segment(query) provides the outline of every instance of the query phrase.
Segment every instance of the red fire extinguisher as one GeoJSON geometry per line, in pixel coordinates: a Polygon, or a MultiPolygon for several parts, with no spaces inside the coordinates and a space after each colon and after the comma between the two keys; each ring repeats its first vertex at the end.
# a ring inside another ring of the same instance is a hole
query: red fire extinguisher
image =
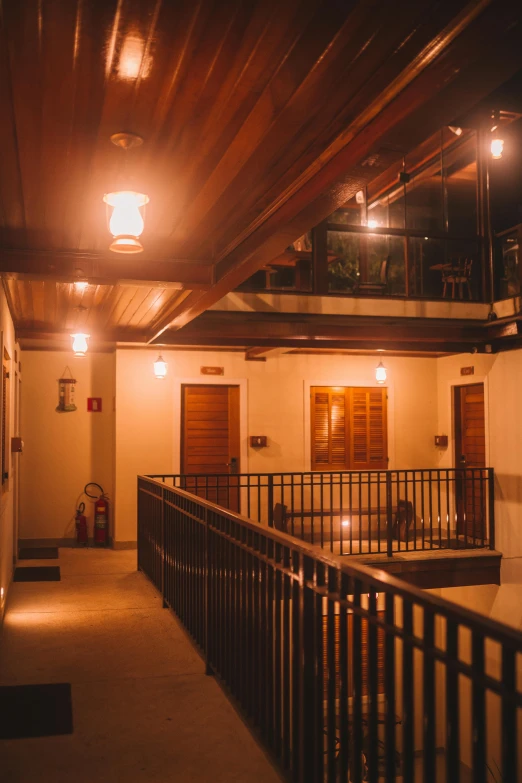
{"type": "Polygon", "coordinates": [[[88,544],[88,539],[87,520],[84,514],[85,508],[85,503],[81,502],[77,509],[75,518],[76,536],[77,544],[87,546],[88,544]]]}
{"type": "Polygon", "coordinates": [[[108,498],[105,494],[102,487],[97,484],[91,483],[85,486],[84,492],[87,496],[96,499],[94,507],[94,531],[93,536],[95,545],[107,546],[109,541],[109,507],[108,498]],[[100,491],[99,496],[91,494],[88,491],[90,487],[97,487],[100,491]]]}

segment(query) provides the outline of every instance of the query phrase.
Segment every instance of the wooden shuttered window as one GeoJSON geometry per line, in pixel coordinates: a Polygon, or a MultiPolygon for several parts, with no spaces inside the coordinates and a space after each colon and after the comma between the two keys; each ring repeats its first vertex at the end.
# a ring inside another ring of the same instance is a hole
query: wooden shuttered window
{"type": "Polygon", "coordinates": [[[387,455],[387,397],[385,388],[340,387],[311,387],[311,470],[357,470],[384,469],[388,468],[387,455]]]}
{"type": "Polygon", "coordinates": [[[311,391],[312,395],[311,415],[312,419],[312,470],[346,470],[349,466],[349,401],[344,388],[313,387],[311,391]]]}

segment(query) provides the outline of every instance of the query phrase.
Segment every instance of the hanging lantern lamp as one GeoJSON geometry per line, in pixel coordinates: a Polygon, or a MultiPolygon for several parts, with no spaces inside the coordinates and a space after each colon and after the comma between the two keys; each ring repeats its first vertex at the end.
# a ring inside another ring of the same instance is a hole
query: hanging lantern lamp
{"type": "Polygon", "coordinates": [[[387,378],[387,371],[381,360],[376,368],[375,375],[377,383],[382,384],[386,382],[387,378]]]}
{"type": "Polygon", "coordinates": [[[165,362],[163,358],[160,354],[157,359],[154,363],[154,374],[157,379],[165,379],[167,372],[167,362],[165,362]]]}
{"type": "MultiPolygon", "coordinates": [[[[103,198],[107,206],[108,227],[114,239],[109,247],[112,252],[131,254],[142,252],[143,247],[139,239],[144,229],[144,209],[149,200],[148,195],[129,189],[122,190],[106,193],[103,198]]],[[[111,142],[126,152],[134,147],[140,146],[143,142],[142,138],[134,134],[126,133],[119,133],[111,136],[111,142]]]]}
{"type": "Polygon", "coordinates": [[[88,349],[88,345],[87,341],[90,335],[82,333],[71,334],[72,342],[72,348],[77,358],[81,358],[85,357],[88,349]]]}

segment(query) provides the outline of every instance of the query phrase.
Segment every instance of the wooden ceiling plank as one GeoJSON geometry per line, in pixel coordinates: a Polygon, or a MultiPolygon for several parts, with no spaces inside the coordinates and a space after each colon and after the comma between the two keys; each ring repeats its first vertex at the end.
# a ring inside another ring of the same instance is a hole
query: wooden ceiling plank
{"type": "MultiPolygon", "coordinates": [[[[202,94],[200,104],[205,101],[205,110],[198,111],[194,127],[187,128],[183,137],[178,140],[176,152],[176,174],[183,200],[176,200],[175,208],[182,216],[200,190],[202,185],[221,160],[246,121],[263,91],[281,65],[303,29],[316,11],[318,3],[301,4],[296,2],[258,2],[249,6],[250,19],[246,18],[247,6],[237,16],[229,36],[237,39],[235,43],[230,41],[222,48],[221,67],[215,68],[208,86],[214,89],[213,100],[202,94]],[[198,150],[195,156],[191,147],[193,135],[198,137],[198,150]],[[229,51],[234,53],[229,66],[227,61],[230,57],[229,51]]],[[[171,209],[169,200],[166,204],[166,211],[171,209]]]]}
{"type": "Polygon", "coordinates": [[[22,245],[25,240],[25,220],[22,181],[18,152],[18,142],[16,134],[16,124],[12,90],[8,46],[4,15],[0,13],[0,104],[2,112],[2,120],[0,124],[0,148],[2,152],[2,174],[0,178],[0,221],[1,227],[0,236],[2,244],[9,244],[13,246],[22,245]]]}
{"type": "Polygon", "coordinates": [[[148,324],[152,322],[162,310],[172,297],[178,297],[179,291],[158,287],[151,290],[148,297],[144,301],[142,306],[135,314],[132,325],[136,328],[146,328],[148,324]]]}
{"type": "MultiPolygon", "coordinates": [[[[368,104],[376,100],[404,69],[411,65],[419,51],[432,40],[457,9],[441,4],[434,19],[427,14],[428,3],[408,3],[397,6],[390,4],[382,9],[377,23],[363,6],[358,6],[348,18],[325,55],[298,86],[260,141],[258,148],[232,180],[234,168],[226,158],[220,163],[229,177],[227,188],[213,208],[208,204],[203,205],[209,227],[209,236],[213,236],[213,227],[218,225],[221,244],[217,249],[221,253],[239,236],[245,224],[249,225],[274,203],[275,198],[303,178],[303,172],[309,169],[308,178],[327,160],[324,152],[318,160],[317,151],[319,145],[328,146],[336,136],[349,137],[346,128],[354,127],[353,136],[359,126],[359,118],[368,104]],[[240,216],[232,204],[241,204],[240,216]],[[339,90],[339,80],[343,81],[343,88],[339,90]]],[[[317,23],[310,27],[306,48],[317,39],[317,23]]],[[[186,219],[199,210],[199,202],[195,198],[186,219]]],[[[212,194],[216,189],[217,168],[207,186],[213,185],[212,194]]],[[[186,235],[191,236],[191,224],[182,226],[186,235]]]]}
{"type": "MultiPolygon", "coordinates": [[[[124,309],[119,316],[117,327],[122,328],[128,327],[130,326],[136,312],[138,310],[150,293],[150,289],[148,289],[137,287],[133,287],[133,295],[128,301],[124,309]]],[[[126,288],[130,288],[130,286],[126,286],[126,288]]]]}

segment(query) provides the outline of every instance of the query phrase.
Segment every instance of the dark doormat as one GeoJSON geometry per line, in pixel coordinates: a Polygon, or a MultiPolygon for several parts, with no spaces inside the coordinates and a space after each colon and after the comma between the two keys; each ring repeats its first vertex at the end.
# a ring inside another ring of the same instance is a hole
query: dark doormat
{"type": "Polygon", "coordinates": [[[13,582],[19,582],[53,581],[60,581],[60,566],[31,567],[19,567],[15,569],[13,582]]]}
{"type": "Polygon", "coordinates": [[[11,739],[69,734],[73,733],[71,689],[70,683],[59,683],[57,684],[44,684],[0,687],[0,739],[11,739]]]}
{"type": "Polygon", "coordinates": [[[24,548],[20,549],[19,556],[19,560],[32,559],[58,559],[58,547],[34,547],[32,548],[24,548]]]}

